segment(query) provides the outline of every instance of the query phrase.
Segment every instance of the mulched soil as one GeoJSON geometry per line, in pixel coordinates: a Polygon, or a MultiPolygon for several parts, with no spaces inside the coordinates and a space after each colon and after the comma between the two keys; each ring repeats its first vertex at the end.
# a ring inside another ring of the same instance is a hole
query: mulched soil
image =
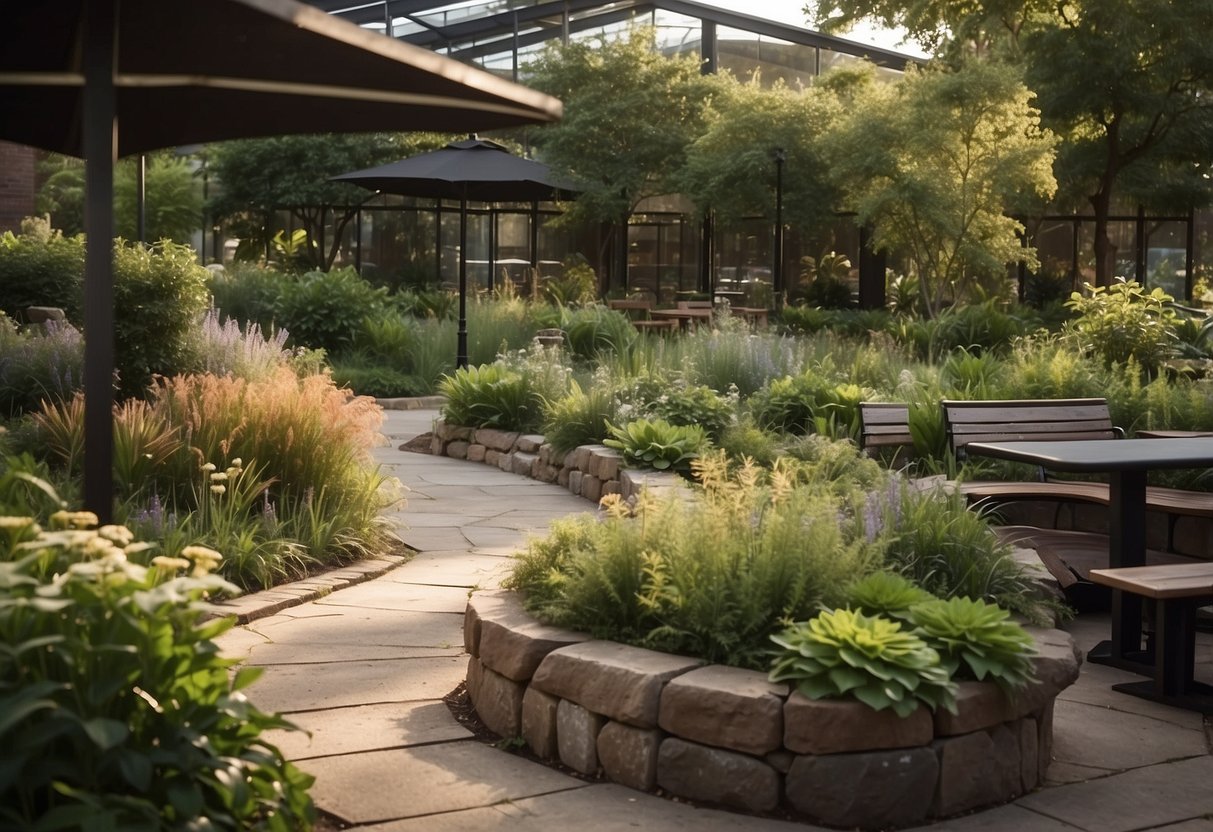
{"type": "Polygon", "coordinates": [[[415,437],[400,445],[398,449],[402,451],[427,454],[431,454],[431,444],[433,436],[432,432],[426,432],[415,437]]]}

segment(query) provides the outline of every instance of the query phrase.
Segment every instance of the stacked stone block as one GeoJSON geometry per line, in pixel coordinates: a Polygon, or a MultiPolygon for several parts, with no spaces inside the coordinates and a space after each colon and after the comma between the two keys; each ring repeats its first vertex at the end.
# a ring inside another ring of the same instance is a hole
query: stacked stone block
{"type": "Polygon", "coordinates": [[[662,789],[677,796],[757,812],[791,809],[830,826],[871,829],[906,826],[1006,802],[1036,787],[1046,771],[1051,751],[1053,699],[1078,676],[1079,656],[1068,634],[1057,630],[1031,630],[1039,652],[1034,662],[1036,682],[1013,700],[991,683],[961,682],[956,714],[919,709],[905,720],[854,701],[809,699],[760,673],[603,641],[534,622],[511,592],[474,594],[465,614],[465,644],[470,654],[468,692],[484,723],[505,737],[521,737],[537,756],[640,790],[662,789]]]}

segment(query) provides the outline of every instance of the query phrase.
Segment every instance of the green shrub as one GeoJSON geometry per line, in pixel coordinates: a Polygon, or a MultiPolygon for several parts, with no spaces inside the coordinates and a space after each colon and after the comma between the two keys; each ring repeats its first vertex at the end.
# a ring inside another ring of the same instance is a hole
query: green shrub
{"type": "Polygon", "coordinates": [[[608,437],[607,422],[614,418],[616,410],[610,388],[605,384],[591,383],[584,389],[574,380],[566,394],[558,398],[545,401],[542,434],[557,453],[565,453],[581,445],[599,444],[608,437]]]}
{"type": "Polygon", "coordinates": [[[751,417],[747,417],[727,429],[721,437],[718,444],[731,460],[739,462],[748,459],[763,467],[771,467],[782,452],[779,435],[763,430],[756,425],[751,417]]]}
{"type": "Polygon", "coordinates": [[[626,354],[639,337],[629,318],[621,312],[609,309],[601,305],[591,305],[574,309],[566,309],[562,314],[561,328],[565,331],[566,339],[570,350],[575,357],[585,360],[591,360],[603,355],[626,354]]]}
{"type": "Polygon", "coordinates": [[[82,387],[83,379],[84,343],[80,333],[68,323],[51,321],[20,333],[8,319],[0,314],[0,417],[13,417],[37,409],[42,401],[59,402],[69,398],[82,387]]]}
{"type": "Polygon", "coordinates": [[[754,394],[748,401],[750,412],[761,427],[799,435],[803,435],[814,432],[816,425],[815,419],[820,403],[824,402],[834,384],[811,370],[797,375],[776,379],[754,394]]]}
{"type": "MultiPolygon", "coordinates": [[[[205,620],[204,594],[233,588],[207,572],[219,555],[199,546],[187,551],[192,560],[155,559],[150,569],[132,561],[143,556],[147,544],[135,543],[126,528],[109,526],[97,531],[39,531],[32,518],[8,518],[0,537],[0,638],[9,648],[0,654],[0,743],[5,749],[5,764],[0,771],[0,823],[7,828],[290,830],[310,826],[316,814],[306,791],[313,781],[263,738],[266,730],[292,727],[279,718],[256,709],[241,693],[260,673],[249,667],[229,676],[234,660],[221,658],[215,638],[232,626],[232,619],[205,620]],[[193,569],[198,577],[178,577],[178,568],[193,569]]],[[[96,519],[62,513],[62,520],[79,524],[96,519]]]]}
{"type": "Polygon", "coordinates": [[[410,319],[406,319],[396,312],[384,309],[364,318],[354,340],[354,347],[359,354],[367,359],[397,368],[407,366],[410,354],[417,342],[417,325],[410,319]]]}
{"type": "Polygon", "coordinates": [[[665,420],[674,425],[701,427],[709,439],[717,440],[735,420],[737,411],[735,397],[723,396],[705,385],[689,385],[684,382],[673,382],[658,395],[644,403],[643,411],[648,417],[665,420]]]}
{"type": "Polygon", "coordinates": [[[255,323],[265,332],[274,331],[277,323],[276,302],[285,287],[289,288],[295,284],[295,279],[271,268],[243,263],[234,263],[222,271],[211,275],[209,285],[213,306],[218,310],[221,320],[234,320],[243,325],[255,323]]]}
{"type": "Polygon", "coordinates": [[[1007,611],[981,601],[968,598],[952,598],[947,600],[936,599],[912,606],[909,611],[909,619],[927,643],[939,653],[944,666],[951,677],[994,681],[1006,690],[1020,688],[1033,679],[1031,657],[1035,652],[1034,640],[1016,623],[1010,620],[1007,611]]]}
{"type": "Polygon", "coordinates": [[[449,423],[473,427],[489,427],[526,432],[534,432],[542,424],[543,400],[525,375],[501,364],[488,364],[457,369],[453,375],[446,376],[438,387],[447,400],[443,408],[443,418],[449,423]]]}
{"type": "Polygon", "coordinates": [[[842,609],[823,613],[808,621],[795,624],[771,639],[782,649],[773,662],[770,680],[792,682],[800,692],[811,699],[854,697],[875,710],[890,708],[900,717],[908,717],[922,703],[934,710],[942,708],[955,712],[956,685],[940,662],[940,655],[914,633],[904,630],[899,622],[842,609]]]}
{"type": "Polygon", "coordinates": [[[431,389],[425,381],[391,366],[369,363],[360,358],[334,361],[332,368],[332,376],[335,384],[340,387],[347,387],[359,395],[380,398],[406,397],[424,395],[431,389]]]}
{"type": "Polygon", "coordinates": [[[674,471],[682,473],[689,473],[692,460],[697,459],[709,441],[703,429],[697,426],[677,426],[663,420],[636,419],[620,427],[608,424],[608,430],[611,436],[603,444],[621,451],[625,464],[632,467],[674,471]]]}
{"type": "Polygon", "coordinates": [[[24,320],[24,310],[30,306],[46,306],[62,308],[69,320],[78,326],[82,325],[82,286],[85,250],[83,236],[64,237],[59,231],[53,231],[44,219],[26,219],[23,223],[19,236],[5,231],[0,237],[0,311],[17,320],[24,320]]]}
{"type": "Polygon", "coordinates": [[[323,349],[331,355],[339,355],[351,347],[364,319],[384,306],[387,296],[386,289],[372,287],[351,268],[323,272],[309,272],[293,280],[288,278],[281,283],[274,304],[276,323],[288,331],[295,345],[323,349]]]}
{"type": "Polygon", "coordinates": [[[779,475],[766,480],[758,469],[746,465],[730,476],[722,454],[706,456],[696,468],[704,489],[695,501],[678,494],[663,497],[643,494],[632,517],[618,499],[607,498],[605,519],[584,515],[558,521],[547,538],[532,542],[517,561],[507,585],[525,592],[526,605],[543,621],[623,642],[742,667],[764,668],[769,654],[769,637],[788,620],[808,618],[823,604],[836,603],[845,584],[869,569],[869,551],[844,538],[837,501],[779,475]]]}
{"type": "Polygon", "coordinates": [[[1175,355],[1178,347],[1176,314],[1168,305],[1174,299],[1159,287],[1149,291],[1134,281],[1116,283],[1109,287],[1096,287],[1084,284],[1086,294],[1074,292],[1065,305],[1078,316],[1067,324],[1067,329],[1083,351],[1097,356],[1108,366],[1122,365],[1133,359],[1148,373],[1155,373],[1165,360],[1175,355]]]}
{"type": "Polygon", "coordinates": [[[155,375],[169,376],[192,369],[191,334],[207,305],[206,285],[210,273],[196,263],[195,253],[189,246],[163,241],[151,248],[117,241],[114,252],[114,312],[115,363],[119,376],[119,387],[122,394],[132,396],[144,394],[155,375]]]}

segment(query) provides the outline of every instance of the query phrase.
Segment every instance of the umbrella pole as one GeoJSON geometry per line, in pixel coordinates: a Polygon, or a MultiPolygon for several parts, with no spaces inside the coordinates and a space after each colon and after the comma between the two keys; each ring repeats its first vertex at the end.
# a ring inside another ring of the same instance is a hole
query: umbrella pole
{"type": "Polygon", "coordinates": [[[113,371],[114,367],[113,302],[113,171],[117,153],[117,126],[114,84],[116,11],[118,3],[86,3],[85,7],[84,43],[83,142],[86,161],[86,251],[84,297],[85,364],[84,375],[85,408],[84,427],[84,504],[105,525],[113,520],[113,371]]]}
{"type": "Polygon", "coordinates": [[[456,368],[466,368],[468,364],[467,320],[466,315],[467,271],[466,252],[467,242],[467,201],[465,196],[460,205],[460,238],[459,261],[459,301],[456,368]]]}

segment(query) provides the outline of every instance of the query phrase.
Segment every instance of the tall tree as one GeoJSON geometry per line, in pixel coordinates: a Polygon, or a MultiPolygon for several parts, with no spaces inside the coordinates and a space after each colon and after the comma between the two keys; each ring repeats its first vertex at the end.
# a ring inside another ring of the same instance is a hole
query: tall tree
{"type": "Polygon", "coordinates": [[[910,70],[896,86],[870,83],[842,124],[825,138],[827,153],[860,221],[873,224],[876,247],[906,254],[916,269],[923,303],[929,314],[980,289],[995,293],[1006,280],[1006,264],[1018,260],[1034,261],[1034,252],[1022,248],[1018,238],[1023,226],[1007,215],[1026,199],[1047,199],[1054,192],[1052,135],[1039,127],[1039,116],[1014,68],[974,62],[958,71],[910,70]]]}
{"type": "Polygon", "coordinates": [[[345,227],[356,217],[358,206],[367,200],[370,192],[350,184],[330,182],[332,176],[385,163],[444,145],[450,138],[435,134],[415,133],[407,134],[344,134],[293,136],[240,140],[212,145],[208,150],[208,169],[220,182],[220,192],[209,204],[215,216],[244,220],[245,233],[259,233],[262,243],[272,232],[265,220],[276,210],[289,210],[306,233],[306,259],[312,268],[329,269],[339,253],[345,227]],[[334,232],[326,238],[324,231],[330,214],[334,232]]]}
{"type": "Polygon", "coordinates": [[[840,119],[842,107],[838,93],[849,85],[866,83],[867,73],[844,71],[830,73],[807,90],[794,90],[781,83],[766,89],[756,79],[744,83],[722,75],[721,90],[708,109],[706,130],[690,146],[682,177],[682,190],[702,209],[711,209],[724,224],[749,216],[771,216],[775,205],[775,151],[784,152],[782,191],[784,215],[788,223],[806,226],[832,219],[839,196],[831,179],[828,165],[821,152],[819,137],[840,119]]]}
{"type": "Polygon", "coordinates": [[[633,29],[626,38],[606,38],[550,45],[527,69],[527,84],[563,100],[564,120],[541,128],[532,134],[544,161],[577,182],[583,190],[566,214],[568,222],[615,222],[616,244],[626,244],[627,218],[643,198],[675,192],[688,147],[704,128],[704,112],[719,81],[713,76],[702,76],[697,56],[667,57],[658,51],[652,29],[633,29]]]}
{"type": "Polygon", "coordinates": [[[1213,57],[1206,40],[1213,29],[1213,0],[1087,0],[1064,5],[1056,23],[1029,33],[1024,40],[1026,80],[1037,95],[1045,123],[1064,137],[1056,165],[1063,193],[1085,195],[1095,217],[1094,246],[1097,285],[1110,285],[1117,253],[1108,235],[1109,216],[1117,189],[1144,202],[1183,211],[1209,202],[1207,169],[1213,147],[1213,57]]]}

